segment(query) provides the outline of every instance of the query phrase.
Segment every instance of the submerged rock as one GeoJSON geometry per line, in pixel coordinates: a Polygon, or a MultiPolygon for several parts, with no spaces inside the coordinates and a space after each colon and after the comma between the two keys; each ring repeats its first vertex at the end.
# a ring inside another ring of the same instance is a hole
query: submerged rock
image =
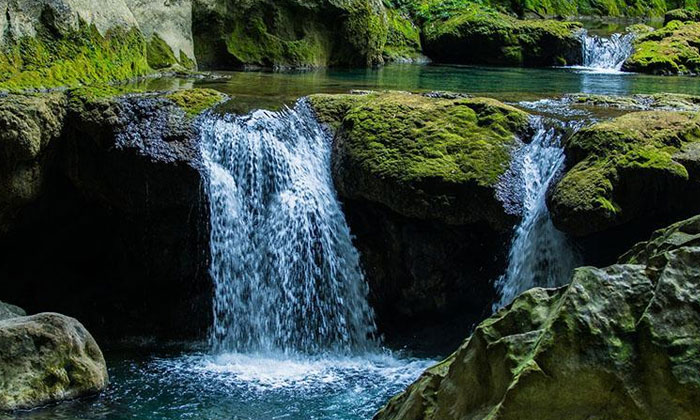
{"type": "Polygon", "coordinates": [[[567,142],[566,147],[569,170],[552,190],[549,203],[555,225],[560,229],[578,236],[583,236],[627,224],[641,224],[651,226],[651,230],[660,226],[654,224],[668,217],[677,217],[700,211],[700,201],[697,194],[700,181],[698,177],[696,143],[700,138],[700,119],[695,112],[645,111],[632,113],[582,129],[567,142]]]}
{"type": "Polygon", "coordinates": [[[320,120],[334,129],[333,177],[366,272],[379,322],[384,331],[413,328],[460,317],[466,326],[481,316],[496,294],[488,282],[504,270],[505,244],[517,217],[507,213],[495,195],[500,178],[510,166],[512,151],[519,145],[518,136],[529,129],[528,114],[491,99],[462,97],[445,94],[426,96],[395,92],[358,95],[315,95],[310,98],[320,120]]]}
{"type": "Polygon", "coordinates": [[[577,33],[581,25],[574,22],[563,22],[551,20],[522,20],[478,6],[472,6],[450,15],[446,20],[434,20],[424,25],[424,46],[426,55],[438,62],[468,64],[485,64],[527,66],[544,66],[576,64],[581,62],[581,40],[577,33]]]}
{"type": "Polygon", "coordinates": [[[0,411],[33,408],[51,403],[97,393],[105,389],[109,381],[105,361],[99,347],[91,335],[77,320],[56,313],[44,313],[32,316],[24,316],[23,310],[0,303],[0,411]],[[3,318],[3,311],[9,309],[14,315],[3,318]]]}
{"type": "Polygon", "coordinates": [[[697,308],[700,303],[700,249],[697,245],[698,222],[697,217],[658,232],[650,242],[639,245],[617,265],[601,269],[584,267],[575,271],[570,285],[559,289],[532,289],[477,327],[473,335],[450,357],[427,371],[403,393],[395,397],[375,416],[375,420],[526,419],[548,420],[606,418],[644,420],[690,420],[696,418],[700,405],[700,361],[697,350],[700,339],[700,317],[697,308]]]}

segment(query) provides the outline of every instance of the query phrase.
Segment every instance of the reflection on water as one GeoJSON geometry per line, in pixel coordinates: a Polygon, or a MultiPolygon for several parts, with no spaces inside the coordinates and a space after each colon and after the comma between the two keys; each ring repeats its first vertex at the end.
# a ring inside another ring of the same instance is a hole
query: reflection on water
{"type": "Polygon", "coordinates": [[[229,78],[217,80],[200,80],[191,82],[193,86],[214,88],[228,94],[236,100],[229,103],[234,112],[246,112],[255,108],[278,108],[283,104],[292,105],[300,97],[314,93],[340,93],[355,89],[379,90],[386,89],[416,91],[431,91],[436,90],[462,92],[490,96],[507,101],[535,100],[570,93],[583,93],[617,95],[666,92],[675,93],[700,94],[700,78],[677,76],[669,77],[624,73],[604,73],[565,68],[546,68],[542,69],[433,65],[395,64],[376,69],[321,69],[316,71],[279,73],[265,72],[233,72],[223,73],[229,78]]]}

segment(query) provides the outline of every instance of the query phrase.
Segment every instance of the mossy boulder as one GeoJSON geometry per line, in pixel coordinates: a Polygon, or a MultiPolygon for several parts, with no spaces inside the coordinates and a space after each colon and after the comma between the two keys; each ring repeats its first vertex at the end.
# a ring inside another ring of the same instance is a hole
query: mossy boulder
{"type": "Polygon", "coordinates": [[[700,138],[700,116],[694,112],[645,111],[632,113],[582,129],[567,142],[566,147],[569,170],[553,189],[550,196],[549,203],[555,225],[566,232],[581,236],[601,231],[627,223],[646,221],[653,224],[654,218],[700,210],[694,191],[700,179],[693,169],[695,164],[693,151],[700,138]]]}
{"type": "Polygon", "coordinates": [[[683,22],[675,20],[668,23],[662,28],[641,36],[635,40],[634,52],[624,63],[623,70],[644,73],[664,75],[687,74],[697,74],[700,70],[700,53],[698,41],[700,37],[700,22],[683,22]]]}
{"type": "Polygon", "coordinates": [[[384,59],[388,62],[407,62],[424,61],[425,59],[422,54],[421,34],[419,26],[415,23],[407,13],[403,13],[394,9],[389,9],[387,12],[388,32],[387,39],[383,52],[384,59]]]}
{"type": "Polygon", "coordinates": [[[665,25],[673,21],[690,22],[700,22],[700,11],[693,9],[673,9],[665,13],[664,18],[664,25],[665,25]]]}
{"type": "Polygon", "coordinates": [[[374,65],[383,63],[382,52],[387,39],[387,18],[383,4],[378,0],[316,0],[310,1],[288,0],[281,1],[261,0],[248,1],[238,0],[196,0],[194,4],[194,31],[197,59],[203,67],[223,69],[234,67],[305,68],[332,65],[374,65]]]}
{"type": "Polygon", "coordinates": [[[640,245],[645,254],[603,269],[588,267],[576,269],[568,286],[558,289],[532,289],[482,323],[455,353],[426,372],[403,393],[395,397],[375,416],[375,420],[452,420],[463,419],[486,420],[587,420],[592,418],[626,420],[694,420],[700,407],[700,360],[697,349],[700,344],[700,319],[697,308],[700,303],[700,248],[695,241],[677,240],[679,232],[684,239],[698,234],[698,218],[670,229],[675,233],[658,233],[656,237],[674,238],[640,245]]]}
{"type": "Polygon", "coordinates": [[[529,125],[527,113],[494,100],[485,98],[437,99],[419,95],[400,93],[382,93],[366,95],[313,96],[311,100],[324,122],[342,116],[335,142],[334,161],[334,179],[340,196],[351,198],[360,198],[381,203],[399,213],[409,217],[438,220],[451,224],[462,224],[477,221],[487,221],[496,227],[506,229],[511,221],[505,214],[501,203],[496,198],[494,192],[500,178],[510,166],[511,153],[516,146],[518,134],[525,132],[529,125]]]}
{"type": "Polygon", "coordinates": [[[581,25],[573,22],[563,22],[551,20],[521,20],[490,9],[477,6],[472,6],[463,9],[447,18],[429,22],[424,25],[424,47],[426,55],[436,61],[446,63],[506,65],[517,66],[545,66],[575,64],[581,61],[581,41],[577,33],[581,25]]]}
{"type": "Polygon", "coordinates": [[[56,313],[44,313],[32,316],[12,316],[0,320],[0,392],[0,411],[35,408],[52,403],[97,393],[105,389],[108,383],[108,375],[104,358],[100,349],[91,335],[77,320],[56,313]]]}
{"type": "MultiPolygon", "coordinates": [[[[379,326],[390,340],[404,334],[415,337],[423,327],[433,332],[438,324],[458,321],[468,325],[480,320],[494,298],[495,292],[490,282],[505,269],[505,245],[518,216],[508,214],[495,195],[500,176],[507,171],[511,162],[511,152],[519,146],[518,136],[529,130],[528,114],[494,100],[446,94],[428,96],[395,92],[359,95],[313,95],[310,99],[319,119],[334,132],[333,177],[370,286],[370,299],[376,312],[379,326]]],[[[438,334],[440,340],[455,343],[462,338],[438,334]]]]}

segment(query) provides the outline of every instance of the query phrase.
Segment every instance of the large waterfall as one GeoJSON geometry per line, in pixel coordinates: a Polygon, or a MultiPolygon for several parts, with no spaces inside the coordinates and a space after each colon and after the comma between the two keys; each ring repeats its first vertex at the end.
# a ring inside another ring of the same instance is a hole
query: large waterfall
{"type": "Polygon", "coordinates": [[[350,233],[333,187],[330,169],[331,142],[303,99],[294,108],[277,112],[257,111],[245,116],[209,116],[203,123],[203,155],[210,174],[211,222],[211,273],[215,284],[214,319],[211,340],[215,351],[311,354],[325,352],[345,354],[365,350],[373,345],[374,324],[372,311],[367,302],[368,289],[359,264],[359,256],[351,241],[350,233]]]}
{"type": "Polygon", "coordinates": [[[618,33],[613,34],[609,37],[600,37],[595,35],[591,35],[585,30],[580,34],[582,45],[582,67],[595,70],[604,71],[620,71],[625,61],[633,53],[633,42],[635,38],[634,34],[630,32],[622,34],[618,33]]]}
{"type": "Polygon", "coordinates": [[[554,122],[536,116],[533,120],[535,133],[530,142],[522,146],[515,155],[513,165],[502,181],[504,194],[516,195],[515,199],[509,200],[520,204],[516,210],[522,214],[521,222],[516,229],[509,253],[509,263],[506,271],[496,282],[499,299],[492,309],[496,310],[508,304],[519,294],[533,287],[555,287],[565,283],[577,262],[576,255],[564,234],[554,227],[546,203],[547,189],[562,167],[564,160],[564,153],[561,143],[565,131],[554,122]]]}

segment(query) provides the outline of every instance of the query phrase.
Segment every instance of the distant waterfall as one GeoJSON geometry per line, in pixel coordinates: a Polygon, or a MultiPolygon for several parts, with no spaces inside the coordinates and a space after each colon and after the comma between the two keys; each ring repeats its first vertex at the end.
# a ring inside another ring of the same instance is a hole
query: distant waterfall
{"type": "Polygon", "coordinates": [[[582,50],[582,67],[586,68],[599,70],[620,71],[624,63],[633,52],[633,42],[636,36],[632,33],[626,33],[624,34],[616,33],[607,38],[590,35],[585,30],[581,32],[582,50]]]}
{"type": "Polygon", "coordinates": [[[293,108],[279,112],[257,111],[245,116],[209,116],[203,123],[202,152],[210,174],[211,228],[211,273],[215,284],[214,317],[211,341],[215,351],[312,354],[321,352],[348,353],[372,347],[374,330],[373,312],[367,302],[368,289],[360,268],[358,251],[352,245],[350,233],[333,187],[330,168],[331,140],[316,121],[307,103],[302,100],[293,108]]]}
{"type": "Polygon", "coordinates": [[[509,252],[508,269],[496,282],[496,288],[499,294],[499,300],[494,306],[494,311],[508,304],[519,294],[533,287],[556,287],[568,281],[571,272],[576,266],[577,258],[565,235],[554,227],[546,203],[546,195],[548,187],[563,165],[564,153],[561,143],[564,132],[561,127],[557,127],[538,117],[533,119],[535,133],[530,143],[524,145],[515,155],[513,165],[502,181],[502,186],[507,193],[517,197],[511,201],[521,204],[518,209],[522,214],[522,219],[516,230],[509,252]]]}

